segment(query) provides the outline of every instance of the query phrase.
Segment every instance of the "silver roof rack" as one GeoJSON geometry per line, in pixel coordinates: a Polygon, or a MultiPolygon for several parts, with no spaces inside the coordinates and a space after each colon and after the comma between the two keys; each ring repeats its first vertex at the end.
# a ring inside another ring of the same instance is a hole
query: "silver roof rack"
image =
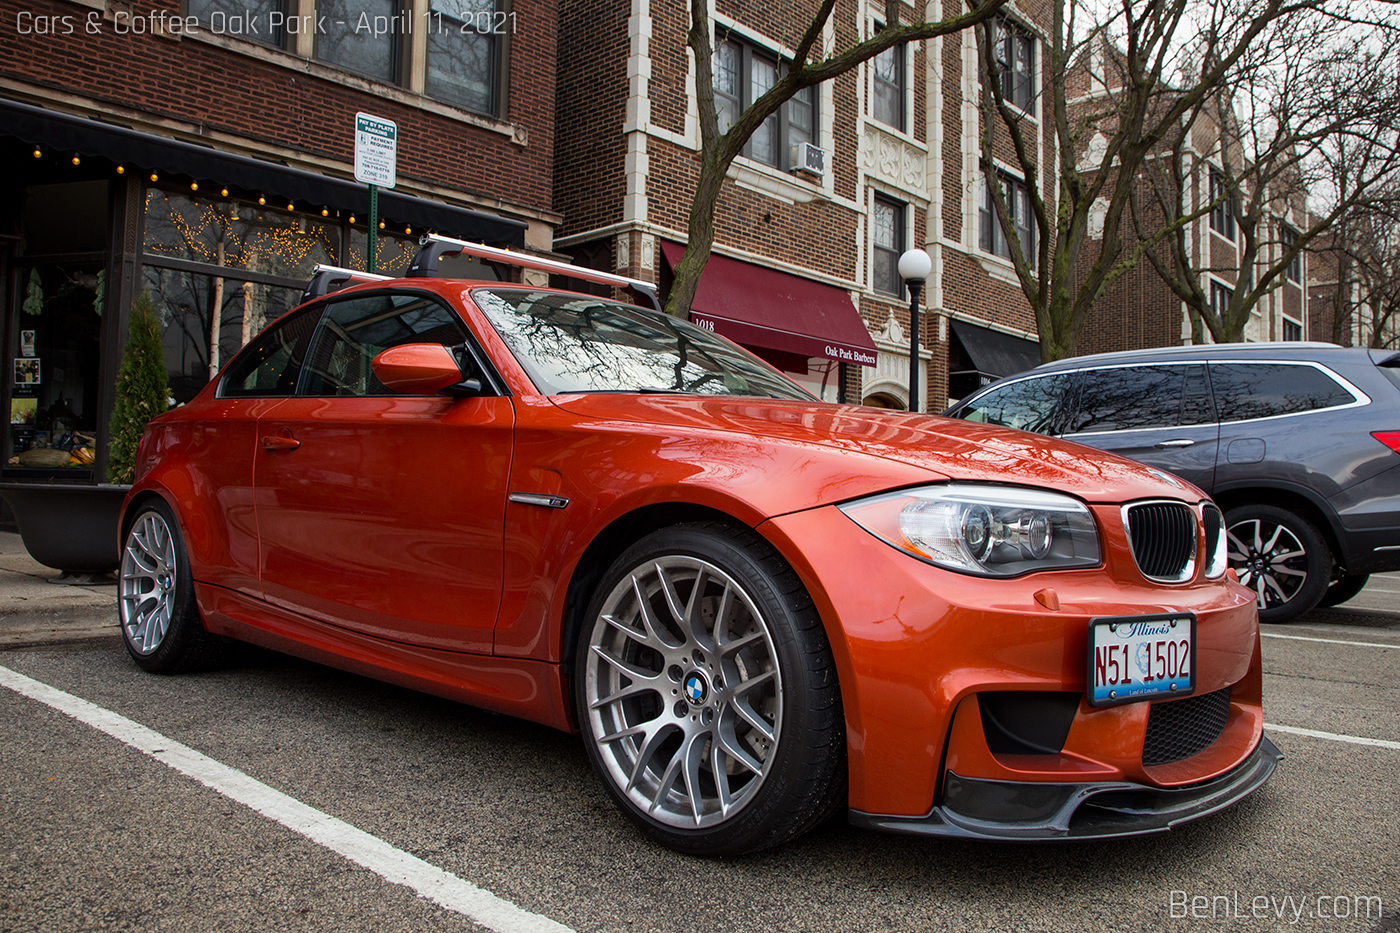
{"type": "Polygon", "coordinates": [[[473,243],[436,234],[426,234],[420,241],[420,250],[405,275],[409,277],[432,277],[437,275],[441,257],[462,254],[482,259],[566,276],[586,281],[613,286],[627,290],[657,310],[662,310],[656,295],[656,286],[648,282],[519,252],[473,243]]]}
{"type": "Polygon", "coordinates": [[[304,302],[324,295],[347,283],[361,283],[390,280],[390,276],[322,264],[317,264],[313,270],[313,275],[300,301],[304,302]]]}

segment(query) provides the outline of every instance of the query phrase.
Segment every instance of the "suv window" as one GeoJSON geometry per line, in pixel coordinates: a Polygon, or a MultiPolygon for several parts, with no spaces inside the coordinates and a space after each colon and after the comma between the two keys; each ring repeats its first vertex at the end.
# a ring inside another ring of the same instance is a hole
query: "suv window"
{"type": "Polygon", "coordinates": [[[371,366],[372,359],[386,348],[410,343],[439,343],[451,347],[463,344],[467,339],[464,329],[453,313],[433,299],[414,295],[378,294],[331,302],[317,332],[304,383],[299,394],[306,396],[379,396],[397,394],[375,379],[371,366]]]}
{"type": "Polygon", "coordinates": [[[1077,375],[1072,392],[1073,414],[1068,433],[1138,430],[1206,424],[1212,421],[1211,403],[1203,364],[1118,367],[1084,371],[1077,375]]]}
{"type": "Polygon", "coordinates": [[[320,306],[301,313],[271,328],[252,344],[231,363],[220,385],[219,397],[287,397],[293,395],[311,337],[320,315],[320,306]]]}
{"type": "Polygon", "coordinates": [[[1221,422],[1248,420],[1350,404],[1356,401],[1354,396],[1323,371],[1311,365],[1287,363],[1212,363],[1210,369],[1211,379],[1221,422]]]}
{"type": "Polygon", "coordinates": [[[1062,391],[1066,383],[1065,375],[1053,375],[1043,377],[1029,378],[991,390],[971,402],[956,415],[965,420],[1020,429],[1045,434],[1057,434],[1062,391]]]}

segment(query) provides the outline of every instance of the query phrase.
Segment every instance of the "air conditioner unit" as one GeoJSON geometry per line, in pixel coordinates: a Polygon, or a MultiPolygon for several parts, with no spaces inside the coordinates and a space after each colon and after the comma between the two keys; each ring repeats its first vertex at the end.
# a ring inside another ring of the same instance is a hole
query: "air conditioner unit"
{"type": "Polygon", "coordinates": [[[793,172],[803,172],[819,177],[825,175],[827,154],[825,150],[810,143],[805,142],[791,146],[790,159],[793,172]]]}

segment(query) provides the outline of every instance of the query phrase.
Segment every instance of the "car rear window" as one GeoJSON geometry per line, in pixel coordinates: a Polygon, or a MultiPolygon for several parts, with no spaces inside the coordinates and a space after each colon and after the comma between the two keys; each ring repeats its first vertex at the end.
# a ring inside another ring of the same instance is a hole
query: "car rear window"
{"type": "Polygon", "coordinates": [[[1150,429],[1205,424],[1213,421],[1204,368],[1201,364],[1178,365],[1145,365],[1088,370],[1077,374],[1071,394],[1074,400],[1072,419],[1067,433],[1084,433],[1150,429]]]}
{"type": "Polygon", "coordinates": [[[312,308],[275,325],[263,334],[231,363],[219,387],[219,397],[286,397],[294,394],[311,336],[320,316],[320,308],[312,308]]]}
{"type": "Polygon", "coordinates": [[[1351,404],[1357,401],[1356,397],[1327,372],[1311,364],[1271,362],[1267,363],[1211,363],[1210,373],[1220,420],[1224,422],[1248,420],[1322,409],[1351,404]]]}

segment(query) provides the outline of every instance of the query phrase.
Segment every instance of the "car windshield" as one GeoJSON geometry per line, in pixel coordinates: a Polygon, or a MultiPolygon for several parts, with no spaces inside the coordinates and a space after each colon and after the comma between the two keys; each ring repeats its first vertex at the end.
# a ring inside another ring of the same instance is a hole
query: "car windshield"
{"type": "Polygon", "coordinates": [[[592,297],[525,290],[492,288],[474,290],[471,295],[539,389],[547,395],[610,392],[753,396],[812,401],[812,395],[736,347],[707,331],[663,314],[592,297]]]}

